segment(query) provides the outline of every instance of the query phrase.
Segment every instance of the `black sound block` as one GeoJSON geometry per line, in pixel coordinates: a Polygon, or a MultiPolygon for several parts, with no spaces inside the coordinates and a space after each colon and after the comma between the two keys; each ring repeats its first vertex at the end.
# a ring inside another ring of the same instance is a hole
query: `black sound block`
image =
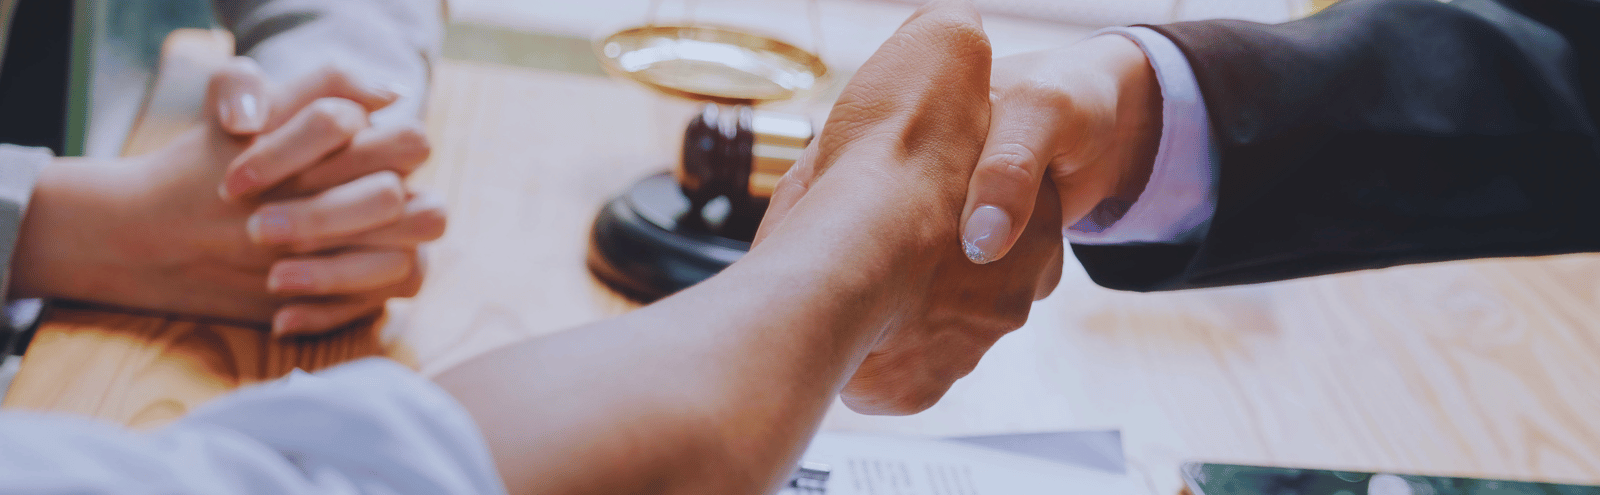
{"type": "MultiPolygon", "coordinates": [[[[662,173],[644,178],[610,201],[600,210],[593,226],[587,264],[598,279],[629,298],[649,303],[711,277],[746,254],[751,244],[748,238],[732,238],[717,234],[730,220],[725,201],[720,210],[715,203],[706,209],[706,213],[691,212],[691,206],[671,173],[662,173]]],[[[740,228],[734,230],[746,235],[754,229],[740,228]]]]}

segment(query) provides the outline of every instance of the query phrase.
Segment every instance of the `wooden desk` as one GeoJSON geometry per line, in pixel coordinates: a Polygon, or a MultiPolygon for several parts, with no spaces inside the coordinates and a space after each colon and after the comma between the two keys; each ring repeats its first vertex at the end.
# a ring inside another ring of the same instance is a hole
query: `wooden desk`
{"type": "MultiPolygon", "coordinates": [[[[1200,460],[1391,470],[1600,483],[1600,256],[1435,264],[1250,287],[1163,294],[1118,293],[1093,286],[1079,268],[1070,265],[1055,296],[1037,305],[1028,326],[1001,341],[972,375],[957,384],[942,403],[920,415],[901,418],[865,417],[836,406],[825,419],[825,429],[943,435],[1095,428],[1121,428],[1132,474],[1160,495],[1176,493],[1178,462],[1200,460]]],[[[448,61],[439,67],[430,121],[436,156],[414,179],[445,194],[453,214],[450,232],[434,247],[429,281],[416,300],[393,305],[381,340],[409,347],[427,374],[514,339],[549,333],[631,308],[595,284],[582,266],[589,220],[602,200],[671,160],[679,125],[694,111],[691,105],[664,101],[625,84],[596,78],[448,61]]],[[[86,353],[34,349],[23,371],[31,374],[49,360],[113,369],[118,387],[90,389],[57,378],[59,404],[159,404],[178,382],[206,383],[194,394],[160,406],[101,408],[97,413],[123,422],[130,418],[105,412],[168,407],[167,415],[243,381],[224,372],[245,367],[197,366],[180,375],[148,363],[207,362],[203,355],[144,354],[127,362],[99,362],[86,353]]],[[[228,356],[227,337],[205,344],[228,356]]],[[[203,335],[175,330],[174,341],[203,335]]]]}
{"type": "MultiPolygon", "coordinates": [[[[437,73],[429,119],[435,159],[412,176],[414,182],[444,196],[453,215],[448,234],[429,248],[429,281],[415,300],[392,302],[385,323],[324,337],[275,342],[258,329],[81,307],[57,308],[38,332],[6,397],[5,407],[75,413],[139,427],[156,427],[235,387],[282,376],[295,368],[312,370],[367,355],[389,355],[431,374],[463,359],[509,342],[566,328],[635,307],[591,279],[583,264],[589,225],[600,204],[629,182],[666,166],[675,154],[677,134],[650,124],[662,119],[681,129],[696,108],[686,103],[662,101],[643,90],[603,79],[575,77],[527,77],[524,71],[484,65],[447,64],[437,73]],[[574,145],[610,135],[617,141],[590,149],[574,145]]],[[[155,138],[134,140],[143,150],[177,132],[164,126],[145,133],[155,138]]]]}

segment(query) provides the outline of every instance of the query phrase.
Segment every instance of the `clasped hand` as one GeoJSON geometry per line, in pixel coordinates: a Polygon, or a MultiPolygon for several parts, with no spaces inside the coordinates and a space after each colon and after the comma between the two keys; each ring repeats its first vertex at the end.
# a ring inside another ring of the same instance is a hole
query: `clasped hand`
{"type": "Polygon", "coordinates": [[[399,98],[394,91],[360,84],[340,70],[325,70],[281,88],[268,82],[251,60],[240,57],[212,77],[206,99],[209,121],[151,154],[119,160],[60,159],[42,171],[20,239],[11,287],[15,295],[77,299],[135,308],[257,322],[270,322],[276,335],[292,335],[330,330],[381,310],[386,298],[415,295],[423,272],[419,244],[441,237],[446,223],[440,203],[407,190],[401,179],[427,159],[429,148],[419,123],[374,128],[367,117],[399,98]]]}

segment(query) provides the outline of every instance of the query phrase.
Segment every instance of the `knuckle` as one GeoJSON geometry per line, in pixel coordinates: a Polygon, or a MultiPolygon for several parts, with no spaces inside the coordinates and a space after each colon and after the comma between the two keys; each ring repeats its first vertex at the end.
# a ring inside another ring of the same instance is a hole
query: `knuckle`
{"type": "Polygon", "coordinates": [[[265,78],[265,72],[256,60],[250,57],[244,56],[236,56],[231,58],[222,71],[241,77],[260,80],[265,78]]]}
{"type": "Polygon", "coordinates": [[[320,250],[325,247],[322,242],[314,239],[297,239],[292,241],[288,245],[288,249],[293,253],[312,253],[320,250]]]}
{"type": "Polygon", "coordinates": [[[842,392],[841,397],[852,410],[865,414],[888,415],[908,415],[924,411],[937,403],[958,376],[951,378],[946,363],[932,363],[904,360],[905,355],[899,355],[899,359],[883,356],[876,359],[870,358],[861,367],[842,392]]]}
{"type": "Polygon", "coordinates": [[[410,123],[395,133],[398,146],[403,147],[409,151],[418,152],[426,157],[428,153],[434,151],[434,147],[427,140],[427,131],[418,123],[410,123]]]}
{"type": "Polygon", "coordinates": [[[339,98],[321,98],[310,104],[306,110],[308,114],[307,124],[310,131],[319,134],[334,134],[344,136],[350,136],[365,126],[365,116],[363,111],[353,102],[339,98]]]}
{"type": "Polygon", "coordinates": [[[935,387],[901,387],[873,394],[865,394],[858,390],[840,396],[852,410],[865,414],[882,415],[896,415],[901,416],[919,413],[932,407],[942,398],[944,389],[935,387]]]}
{"type": "Polygon", "coordinates": [[[401,283],[410,278],[417,268],[416,258],[413,252],[402,252],[393,251],[382,253],[382,264],[389,268],[382,273],[381,282],[384,286],[401,283]]]}
{"type": "Polygon", "coordinates": [[[270,162],[267,156],[270,152],[253,147],[244,151],[236,157],[225,173],[224,181],[235,179],[240,174],[250,174],[259,177],[270,162]]]}
{"type": "MultiPolygon", "coordinates": [[[[1028,293],[1021,297],[1015,298],[1020,309],[1013,309],[1004,311],[998,320],[995,328],[992,333],[1002,335],[1019,329],[1024,326],[1027,320],[1029,312],[1027,308],[1033,303],[1032,293],[1028,293]]],[[[975,368],[976,361],[972,364],[975,368]]],[[[967,371],[971,372],[970,366],[967,371]]]]}
{"type": "Polygon", "coordinates": [[[294,285],[286,290],[306,292],[316,292],[326,285],[326,274],[322,268],[314,263],[296,260],[284,260],[276,263],[272,266],[272,278],[280,280],[288,279],[294,281],[294,285]]]}
{"type": "Polygon", "coordinates": [[[1000,145],[998,151],[984,158],[978,166],[977,172],[983,181],[998,182],[1002,185],[1030,192],[1038,186],[1043,165],[1037,154],[1023,145],[1011,143],[1000,145]]]}
{"type": "Polygon", "coordinates": [[[415,262],[414,268],[407,278],[401,285],[398,293],[398,297],[415,297],[420,291],[424,277],[424,264],[419,258],[415,262]]]}
{"type": "Polygon", "coordinates": [[[372,173],[372,180],[375,184],[371,199],[374,205],[384,211],[399,212],[404,208],[406,200],[406,192],[403,183],[396,172],[386,170],[372,173]]]}
{"type": "Polygon", "coordinates": [[[419,125],[414,124],[406,126],[396,133],[396,145],[407,162],[418,163],[426,160],[431,156],[432,148],[425,130],[419,125]]]}
{"type": "Polygon", "coordinates": [[[1033,299],[1036,301],[1042,300],[1050,296],[1059,285],[1060,277],[1051,277],[1041,281],[1036,290],[1033,299]]]}
{"type": "MultiPolygon", "coordinates": [[[[1038,284],[1035,282],[1031,284],[1016,284],[1001,291],[1003,295],[990,302],[992,310],[982,314],[970,315],[964,327],[971,329],[969,333],[970,343],[976,350],[972,355],[981,356],[994,342],[1004,335],[1020,328],[1025,324],[1029,316],[1038,284]]],[[[965,371],[970,372],[971,368],[976,366],[976,359],[972,359],[965,371]]]]}
{"type": "Polygon", "coordinates": [[[897,395],[892,405],[897,414],[906,415],[918,413],[926,410],[937,404],[944,394],[945,388],[941,387],[920,387],[897,395]]]}
{"type": "Polygon", "coordinates": [[[326,91],[331,91],[335,88],[347,88],[353,86],[353,78],[348,72],[336,65],[325,65],[318,69],[316,77],[324,86],[326,91]]]}
{"type": "Polygon", "coordinates": [[[304,208],[293,222],[301,228],[296,229],[297,236],[293,241],[298,243],[311,244],[326,231],[331,220],[329,212],[323,208],[304,208]]]}
{"type": "Polygon", "coordinates": [[[966,19],[950,18],[940,23],[941,30],[945,32],[948,37],[948,41],[955,47],[961,49],[957,52],[968,58],[987,63],[991,55],[992,48],[989,40],[982,27],[966,19]]]}
{"type": "Polygon", "coordinates": [[[420,293],[422,286],[423,278],[422,274],[419,270],[415,275],[409,278],[401,287],[399,293],[399,297],[413,297],[420,293]]]}
{"type": "Polygon", "coordinates": [[[968,8],[960,12],[950,11],[920,15],[910,22],[916,23],[912,30],[919,35],[934,35],[949,46],[945,47],[956,49],[944,53],[961,53],[982,50],[987,58],[990,47],[990,42],[986,34],[977,20],[977,15],[968,8]]]}
{"type": "Polygon", "coordinates": [[[1068,87],[1057,78],[1041,77],[1029,77],[1000,91],[1002,99],[1024,102],[1030,106],[1048,108],[1060,112],[1071,112],[1077,107],[1076,101],[1068,87]]]}
{"type": "Polygon", "coordinates": [[[227,91],[233,87],[233,83],[243,76],[230,68],[225,68],[213,74],[208,81],[208,92],[215,98],[219,98],[228,96],[227,91]]]}
{"type": "Polygon", "coordinates": [[[431,208],[416,212],[410,223],[409,238],[429,241],[441,238],[447,230],[448,222],[447,213],[441,208],[431,208]]]}
{"type": "Polygon", "coordinates": [[[399,275],[395,278],[408,276],[415,267],[415,258],[413,250],[390,249],[373,253],[373,262],[377,265],[385,268],[385,272],[391,275],[399,275]]]}
{"type": "Polygon", "coordinates": [[[254,60],[247,57],[233,57],[229,62],[214,72],[209,80],[213,89],[218,88],[220,84],[225,84],[237,81],[250,81],[262,77],[261,70],[254,60]]]}

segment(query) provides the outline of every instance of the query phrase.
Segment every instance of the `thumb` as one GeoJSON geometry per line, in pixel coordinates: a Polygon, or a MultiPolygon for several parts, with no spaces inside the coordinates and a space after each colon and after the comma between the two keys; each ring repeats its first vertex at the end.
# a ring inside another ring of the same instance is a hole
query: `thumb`
{"type": "Polygon", "coordinates": [[[990,131],[970,181],[962,219],[961,241],[966,255],[973,263],[983,264],[1002,259],[1015,243],[1029,222],[1043,176],[1055,153],[1057,131],[1062,117],[1046,106],[998,101],[993,107],[990,131]]]}
{"type": "Polygon", "coordinates": [[[802,152],[796,162],[780,179],[775,188],[767,209],[752,242],[752,246],[759,245],[783,220],[805,195],[810,186],[816,179],[817,140],[813,140],[802,152]]]}
{"type": "Polygon", "coordinates": [[[213,74],[209,81],[204,110],[227,133],[237,135],[252,135],[264,131],[268,116],[267,82],[264,73],[254,60],[247,57],[233,57],[228,64],[213,74]]]}

